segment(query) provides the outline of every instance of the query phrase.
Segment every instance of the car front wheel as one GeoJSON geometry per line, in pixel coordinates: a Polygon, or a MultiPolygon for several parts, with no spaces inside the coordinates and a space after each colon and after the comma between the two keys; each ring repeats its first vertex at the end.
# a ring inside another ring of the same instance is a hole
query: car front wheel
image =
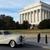
{"type": "Polygon", "coordinates": [[[10,46],[11,47],[13,48],[17,45],[16,44],[14,40],[11,40],[9,44],[10,46]]]}

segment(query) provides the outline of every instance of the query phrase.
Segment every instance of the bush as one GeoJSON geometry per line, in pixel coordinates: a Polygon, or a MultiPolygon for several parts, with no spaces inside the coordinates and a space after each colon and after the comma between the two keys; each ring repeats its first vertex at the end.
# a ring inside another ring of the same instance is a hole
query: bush
{"type": "Polygon", "coordinates": [[[41,21],[38,26],[39,29],[50,29],[50,19],[46,19],[42,21],[41,21]]]}
{"type": "Polygon", "coordinates": [[[30,28],[30,25],[28,21],[23,21],[22,27],[24,28],[22,29],[26,29],[30,28]]]}

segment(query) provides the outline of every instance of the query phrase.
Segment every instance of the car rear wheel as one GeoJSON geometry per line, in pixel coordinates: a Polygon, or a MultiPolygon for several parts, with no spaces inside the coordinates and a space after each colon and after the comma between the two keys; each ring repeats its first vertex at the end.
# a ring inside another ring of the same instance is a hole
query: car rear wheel
{"type": "Polygon", "coordinates": [[[16,42],[13,40],[11,40],[9,44],[10,46],[10,47],[14,48],[16,46],[16,42]]]}

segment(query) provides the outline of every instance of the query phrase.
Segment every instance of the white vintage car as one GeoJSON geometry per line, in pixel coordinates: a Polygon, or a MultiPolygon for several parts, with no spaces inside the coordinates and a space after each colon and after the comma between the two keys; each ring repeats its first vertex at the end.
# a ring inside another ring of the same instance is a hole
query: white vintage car
{"type": "Polygon", "coordinates": [[[1,31],[0,34],[0,44],[9,44],[11,48],[12,47],[15,47],[16,45],[17,43],[17,45],[24,44],[24,40],[22,35],[18,34],[11,34],[10,32],[6,31],[1,31]]]}

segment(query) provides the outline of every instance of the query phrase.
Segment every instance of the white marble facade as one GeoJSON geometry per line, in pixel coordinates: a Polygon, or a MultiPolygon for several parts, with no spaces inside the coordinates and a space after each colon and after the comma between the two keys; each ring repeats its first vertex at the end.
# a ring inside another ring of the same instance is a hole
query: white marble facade
{"type": "Polygon", "coordinates": [[[42,20],[46,19],[50,19],[50,5],[49,5],[45,3],[40,1],[39,3],[36,3],[23,8],[23,9],[20,13],[20,23],[22,24],[25,19],[26,22],[26,20],[31,24],[33,24],[38,25],[42,20]]]}

